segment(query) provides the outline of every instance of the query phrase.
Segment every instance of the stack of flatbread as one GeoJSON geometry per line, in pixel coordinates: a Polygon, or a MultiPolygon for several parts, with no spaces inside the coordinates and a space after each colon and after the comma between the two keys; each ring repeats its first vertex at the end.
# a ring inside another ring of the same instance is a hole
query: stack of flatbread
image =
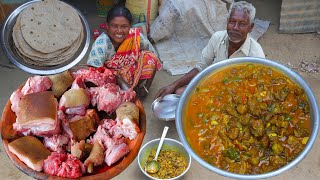
{"type": "Polygon", "coordinates": [[[78,50],[84,38],[83,26],[80,18],[76,10],[66,3],[56,0],[45,0],[34,3],[23,10],[19,15],[14,26],[12,35],[13,37],[14,47],[18,55],[28,64],[39,66],[53,66],[61,64],[69,60],[73,57],[78,50]]]}

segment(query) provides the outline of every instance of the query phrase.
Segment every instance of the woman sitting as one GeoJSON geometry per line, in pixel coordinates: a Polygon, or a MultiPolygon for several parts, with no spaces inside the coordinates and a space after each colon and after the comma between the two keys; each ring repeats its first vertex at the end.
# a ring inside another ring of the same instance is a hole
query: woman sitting
{"type": "Polygon", "coordinates": [[[104,66],[112,71],[116,75],[120,77],[124,80],[137,92],[138,96],[142,97],[146,96],[151,85],[157,69],[160,70],[162,66],[158,57],[157,53],[148,39],[141,34],[137,28],[131,28],[132,16],[129,10],[123,6],[117,6],[110,9],[108,12],[106,22],[107,20],[106,30],[107,28],[107,34],[103,33],[95,40],[88,58],[87,64],[96,67],[104,66]]]}

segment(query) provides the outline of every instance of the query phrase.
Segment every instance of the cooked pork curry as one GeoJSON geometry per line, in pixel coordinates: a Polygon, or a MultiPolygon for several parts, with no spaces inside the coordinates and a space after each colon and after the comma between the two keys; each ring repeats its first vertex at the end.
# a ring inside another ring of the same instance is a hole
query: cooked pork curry
{"type": "Polygon", "coordinates": [[[303,149],[308,140],[310,133],[310,120],[309,105],[306,94],[300,87],[283,74],[267,66],[256,64],[241,64],[225,68],[211,75],[198,85],[191,96],[185,112],[185,119],[186,123],[185,127],[186,137],[192,148],[200,157],[209,163],[221,169],[231,172],[241,174],[260,174],[278,169],[294,159],[303,149]]]}

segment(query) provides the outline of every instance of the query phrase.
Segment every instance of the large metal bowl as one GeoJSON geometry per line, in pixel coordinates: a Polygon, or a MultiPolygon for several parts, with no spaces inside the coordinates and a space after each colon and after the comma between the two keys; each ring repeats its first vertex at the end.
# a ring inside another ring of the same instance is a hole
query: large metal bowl
{"type": "Polygon", "coordinates": [[[84,34],[84,37],[80,47],[73,57],[72,57],[67,61],[61,64],[53,66],[47,67],[43,67],[34,65],[30,65],[26,63],[22,58],[20,58],[14,49],[13,45],[12,30],[18,16],[24,9],[41,0],[34,0],[25,3],[20,6],[13,11],[6,19],[3,23],[0,39],[1,41],[1,45],[5,53],[10,60],[18,67],[23,70],[32,74],[46,75],[55,74],[62,72],[69,69],[75,65],[82,60],[86,53],[88,49],[90,42],[90,29],[88,23],[85,18],[80,11],[75,8],[82,22],[84,34]]]}
{"type": "Polygon", "coordinates": [[[176,112],[176,125],[179,136],[181,141],[184,145],[193,158],[206,168],[214,172],[227,177],[239,179],[255,179],[266,178],[274,176],[279,174],[293,167],[299,163],[308,153],[311,149],[314,143],[318,133],[319,125],[319,111],[315,96],[310,88],[306,82],[296,73],[287,67],[273,61],[265,59],[259,58],[248,57],[239,58],[229,59],[212,65],[200,72],[197,76],[193,78],[180,98],[176,112]],[[216,71],[227,66],[232,65],[239,64],[241,63],[251,63],[262,64],[276,69],[289,77],[292,81],[296,83],[303,89],[307,96],[310,104],[310,124],[311,134],[308,142],[303,150],[296,158],[286,165],[274,171],[262,174],[248,175],[237,174],[226,171],[218,168],[204,161],[201,157],[197,155],[188,142],[185,134],[185,123],[186,123],[184,119],[187,102],[189,101],[190,96],[193,92],[197,85],[203,80],[216,71]]]}

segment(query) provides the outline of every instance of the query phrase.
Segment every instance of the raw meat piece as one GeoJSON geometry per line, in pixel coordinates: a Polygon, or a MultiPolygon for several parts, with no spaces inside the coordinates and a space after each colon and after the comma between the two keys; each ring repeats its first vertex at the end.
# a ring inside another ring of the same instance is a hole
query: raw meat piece
{"type": "Polygon", "coordinates": [[[77,89],[81,88],[86,89],[86,84],[85,86],[84,79],[81,77],[77,77],[73,82],[71,88],[72,89],[77,89]]]}
{"type": "Polygon", "coordinates": [[[67,118],[63,111],[62,110],[58,110],[58,117],[59,121],[65,120],[67,118]]]}
{"type": "Polygon", "coordinates": [[[85,160],[84,165],[88,167],[87,170],[87,172],[92,173],[93,169],[93,166],[97,166],[102,164],[104,161],[104,148],[100,141],[95,141],[93,145],[93,147],[88,158],[85,160]]]}
{"type": "Polygon", "coordinates": [[[73,79],[69,71],[67,70],[61,73],[50,75],[48,77],[52,83],[51,89],[54,94],[56,98],[60,98],[65,91],[70,87],[73,81],[73,79]]]}
{"type": "Polygon", "coordinates": [[[134,99],[136,95],[135,90],[134,92],[131,88],[126,91],[123,91],[118,85],[112,84],[111,85],[110,83],[100,87],[91,87],[89,90],[90,93],[92,98],[91,99],[91,103],[93,106],[97,106],[98,111],[104,111],[109,114],[113,113],[119,106],[121,104],[126,101],[130,101],[134,99]]]}
{"type": "Polygon", "coordinates": [[[56,134],[54,135],[49,137],[45,136],[43,140],[43,144],[51,151],[62,153],[65,152],[65,147],[68,145],[70,138],[64,135],[56,134]]]}
{"type": "Polygon", "coordinates": [[[82,162],[72,155],[70,154],[66,154],[54,152],[44,161],[44,165],[43,169],[46,174],[58,176],[68,178],[76,178],[81,177],[84,172],[85,174],[85,168],[82,162]]]}
{"type": "Polygon", "coordinates": [[[74,140],[78,141],[83,140],[85,140],[91,133],[95,132],[98,126],[100,119],[98,115],[94,109],[89,109],[88,111],[87,109],[86,115],[81,118],[81,119],[69,122],[69,127],[71,131],[73,136],[72,136],[74,140]]]}
{"type": "Polygon", "coordinates": [[[84,116],[86,112],[86,110],[90,103],[90,94],[86,89],[85,85],[82,78],[81,77],[77,77],[73,82],[71,88],[62,95],[59,102],[59,110],[61,110],[67,114],[70,115],[79,115],[84,116]]]}
{"type": "Polygon", "coordinates": [[[22,94],[20,89],[19,89],[15,91],[11,94],[10,98],[11,106],[11,110],[15,113],[17,113],[19,111],[19,107],[20,101],[23,96],[23,94],[22,94]]]}
{"type": "Polygon", "coordinates": [[[30,77],[25,84],[22,89],[19,89],[13,92],[10,97],[11,104],[11,110],[16,113],[18,112],[19,108],[19,104],[22,97],[27,94],[41,92],[50,89],[52,84],[49,78],[45,76],[33,76],[35,77],[30,77]]]}
{"type": "Polygon", "coordinates": [[[71,140],[73,138],[73,134],[69,126],[69,122],[68,118],[65,113],[61,110],[58,110],[58,118],[61,123],[61,125],[63,132],[64,133],[70,137],[71,140]]]}
{"type": "Polygon", "coordinates": [[[95,84],[97,86],[102,86],[108,83],[112,83],[115,84],[116,82],[116,78],[110,70],[104,67],[95,68],[91,67],[87,69],[81,69],[77,71],[72,73],[72,75],[74,78],[75,79],[79,77],[83,78],[84,80],[84,82],[91,82],[95,84]]]}
{"type": "Polygon", "coordinates": [[[110,166],[122,158],[129,152],[129,148],[128,148],[127,144],[123,143],[121,144],[115,145],[112,150],[110,154],[105,157],[105,161],[108,166],[110,166]]]}
{"type": "Polygon", "coordinates": [[[32,93],[40,92],[45,91],[51,88],[52,84],[51,80],[46,76],[35,76],[28,78],[28,79],[21,91],[23,95],[29,94],[32,93]]]}
{"type": "Polygon", "coordinates": [[[111,127],[117,123],[114,120],[110,119],[106,119],[102,121],[101,121],[99,126],[98,127],[96,133],[92,136],[94,137],[90,137],[89,142],[94,143],[95,141],[99,141],[103,143],[101,144],[106,144],[104,143],[110,140],[112,140],[110,135],[109,134],[107,127],[111,127]]]}
{"type": "Polygon", "coordinates": [[[82,157],[83,152],[85,149],[85,142],[86,141],[82,140],[81,141],[76,143],[71,146],[71,154],[75,156],[76,158],[81,159],[82,157]]]}
{"type": "Polygon", "coordinates": [[[112,136],[112,128],[116,126],[117,126],[117,122],[115,120],[109,119],[104,119],[99,126],[96,133],[94,135],[92,139],[91,137],[91,142],[100,141],[101,141],[104,146],[106,150],[104,154],[105,154],[105,162],[108,163],[109,166],[116,162],[123,157],[129,152],[129,149],[125,143],[126,142],[123,136],[115,137],[117,136],[112,136]]]}
{"type": "Polygon", "coordinates": [[[67,108],[65,111],[66,114],[73,115],[77,115],[84,116],[86,113],[86,105],[79,105],[81,106],[70,107],[72,108],[67,108]]]}
{"type": "Polygon", "coordinates": [[[41,92],[33,93],[24,95],[20,101],[19,106],[19,110],[16,114],[16,121],[13,125],[13,127],[16,131],[25,135],[29,135],[31,134],[39,136],[42,135],[49,135],[58,134],[60,131],[60,122],[57,117],[57,101],[52,92],[50,91],[45,91],[41,92]]]}
{"type": "Polygon", "coordinates": [[[123,136],[130,139],[131,140],[135,139],[140,131],[139,127],[133,122],[128,118],[123,118],[125,119],[121,120],[117,118],[116,120],[117,124],[110,129],[110,131],[115,137],[119,137],[123,136]]]}
{"type": "Polygon", "coordinates": [[[139,125],[139,107],[135,104],[131,102],[128,101],[123,103],[116,109],[116,114],[117,118],[121,120],[127,118],[128,118],[134,123],[138,125],[139,125]]]}
{"type": "Polygon", "coordinates": [[[9,143],[8,146],[9,151],[14,154],[23,162],[29,167],[34,170],[37,171],[41,171],[43,168],[44,160],[52,153],[47,149],[46,149],[44,145],[36,137],[30,136],[24,136],[9,143]]]}
{"type": "Polygon", "coordinates": [[[90,103],[90,95],[87,91],[86,89],[81,88],[78,88],[74,89],[70,89],[63,94],[59,101],[59,109],[63,110],[64,108],[68,108],[75,107],[83,105],[87,108],[90,103]]]}

